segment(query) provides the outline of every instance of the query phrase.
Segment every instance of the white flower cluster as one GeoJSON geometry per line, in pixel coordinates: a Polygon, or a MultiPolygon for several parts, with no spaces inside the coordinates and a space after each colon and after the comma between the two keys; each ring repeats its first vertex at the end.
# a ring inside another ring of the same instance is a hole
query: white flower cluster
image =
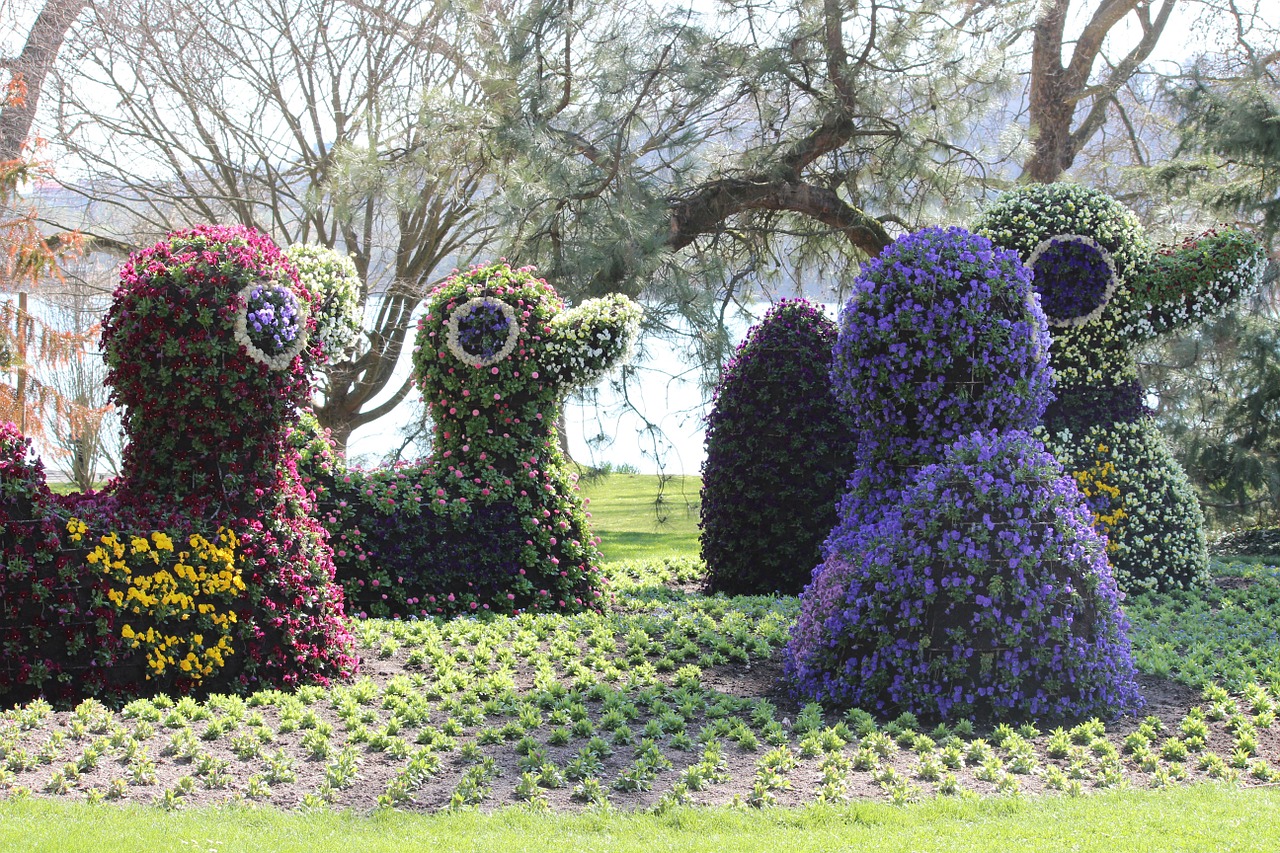
{"type": "Polygon", "coordinates": [[[446,344],[451,353],[462,362],[473,367],[486,367],[506,359],[514,350],[519,339],[520,327],[514,309],[503,300],[490,297],[475,297],[459,306],[451,313],[446,322],[447,336],[446,344]],[[488,356],[468,352],[460,341],[460,324],[477,310],[485,307],[500,311],[505,320],[505,338],[502,346],[488,356]]]}
{"type": "Polygon", "coordinates": [[[312,294],[316,324],[316,334],[330,363],[349,357],[362,330],[363,314],[362,285],[357,269],[351,257],[331,248],[319,245],[298,243],[289,247],[284,253],[297,269],[300,284],[312,294]]]}
{"type": "Polygon", "coordinates": [[[556,315],[551,322],[551,333],[543,348],[541,361],[548,369],[558,373],[560,381],[570,387],[587,387],[599,381],[613,365],[628,362],[638,336],[642,311],[640,305],[620,294],[613,294],[607,297],[587,300],[575,308],[556,315]]]}
{"type": "Polygon", "coordinates": [[[1238,264],[1189,294],[1190,298],[1171,306],[1157,306],[1137,319],[1134,325],[1134,333],[1139,341],[1149,340],[1176,328],[1190,326],[1218,314],[1230,304],[1252,295],[1261,285],[1267,264],[1267,254],[1260,244],[1255,251],[1246,257],[1238,264]]]}
{"type": "Polygon", "coordinates": [[[268,280],[260,280],[244,287],[237,294],[243,304],[237,312],[233,332],[233,336],[237,343],[243,346],[250,357],[266,365],[269,370],[278,371],[287,369],[292,363],[294,359],[307,345],[309,337],[307,327],[308,307],[302,300],[294,298],[297,313],[298,333],[286,348],[274,355],[270,355],[259,348],[251,339],[248,329],[248,316],[251,296],[254,290],[261,287],[284,290],[292,296],[292,291],[284,285],[268,280]]]}
{"type": "Polygon", "coordinates": [[[1151,417],[1135,421],[1093,426],[1078,434],[1066,429],[1042,437],[1050,450],[1079,481],[1082,472],[1107,471],[1107,486],[1119,492],[1108,514],[1113,521],[1105,525],[1115,577],[1120,588],[1130,593],[1156,589],[1200,587],[1208,578],[1208,554],[1201,510],[1194,491],[1183,469],[1177,464],[1151,417]]]}
{"type": "Polygon", "coordinates": [[[1001,246],[1015,249],[1024,258],[1028,258],[1043,240],[1057,234],[1088,235],[1097,245],[1107,248],[1120,279],[1126,278],[1150,256],[1150,247],[1143,228],[1135,213],[1112,199],[1083,186],[1071,184],[1031,186],[1026,192],[1008,194],[984,213],[979,222],[979,230],[1001,246]]]}

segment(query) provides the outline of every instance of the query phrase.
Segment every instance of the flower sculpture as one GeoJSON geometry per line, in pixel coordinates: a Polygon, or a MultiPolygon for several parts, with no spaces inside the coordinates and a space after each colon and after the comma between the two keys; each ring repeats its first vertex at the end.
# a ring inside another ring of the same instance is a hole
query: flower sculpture
{"type": "Polygon", "coordinates": [[[103,493],[52,497],[37,466],[21,461],[30,447],[11,430],[0,435],[2,493],[14,497],[0,509],[6,523],[0,591],[0,632],[6,657],[0,667],[0,693],[10,702],[41,693],[53,699],[95,694],[251,688],[343,677],[357,665],[324,531],[312,517],[310,500],[296,476],[297,452],[286,444],[287,433],[309,391],[308,370],[321,352],[311,343],[310,294],[298,285],[293,267],[265,235],[242,227],[200,226],[179,231],[129,258],[104,325],[103,345],[114,402],[122,405],[126,442],[120,476],[103,493]]]}
{"type": "Polygon", "coordinates": [[[837,336],[836,325],[816,307],[802,300],[784,300],[751,329],[722,374],[707,423],[701,509],[701,553],[708,570],[708,591],[730,594],[798,594],[809,580],[812,566],[820,559],[821,540],[836,521],[835,506],[852,463],[854,425],[833,396],[829,374],[831,352],[837,336]]]}
{"type": "Polygon", "coordinates": [[[1015,254],[961,229],[928,229],[898,240],[865,267],[842,314],[832,371],[833,385],[856,426],[855,465],[821,564],[801,597],[801,612],[786,651],[784,669],[796,693],[804,699],[945,719],[959,716],[1000,718],[1113,714],[1139,705],[1125,623],[1105,552],[1076,485],[1030,433],[1050,397],[1046,320],[1031,292],[1028,272],[1015,254]]]}
{"type": "Polygon", "coordinates": [[[1018,252],[1032,270],[1034,285],[1051,328],[1050,360],[1057,378],[1056,400],[1045,412],[1044,431],[1049,447],[1080,484],[1109,543],[1110,557],[1118,583],[1125,590],[1188,588],[1204,581],[1208,569],[1202,513],[1189,482],[1156,429],[1137,377],[1134,349],[1157,335],[1204,319],[1258,284],[1266,259],[1257,241],[1236,227],[1209,232],[1180,246],[1151,251],[1136,215],[1103,193],[1073,184],[1023,186],[1000,197],[979,221],[979,229],[1000,246],[1018,252]]]}
{"type": "MultiPolygon", "coordinates": [[[[560,450],[556,425],[563,396],[569,390],[598,380],[610,366],[625,359],[638,331],[640,308],[622,295],[590,300],[568,311],[551,286],[531,273],[499,262],[454,275],[428,296],[413,355],[417,380],[435,427],[432,456],[416,463],[368,473],[331,468],[329,475],[317,468],[322,521],[330,530],[340,578],[354,609],[373,615],[402,616],[464,613],[569,612],[603,607],[605,600],[599,560],[573,478],[560,450]]],[[[299,445],[315,446],[314,436],[298,436],[299,445]]]]}

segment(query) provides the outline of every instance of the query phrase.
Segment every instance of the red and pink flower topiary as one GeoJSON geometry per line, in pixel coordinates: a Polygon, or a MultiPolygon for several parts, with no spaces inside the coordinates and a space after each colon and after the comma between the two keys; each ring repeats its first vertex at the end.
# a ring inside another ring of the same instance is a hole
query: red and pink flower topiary
{"type": "Polygon", "coordinates": [[[4,543],[0,597],[7,602],[0,621],[7,659],[0,671],[0,693],[11,702],[39,693],[55,698],[104,693],[244,689],[344,677],[357,668],[323,527],[314,520],[310,500],[296,476],[297,453],[284,439],[309,393],[308,369],[323,353],[310,342],[309,293],[299,286],[294,268],[266,236],[244,227],[200,226],[179,231],[129,258],[104,325],[103,344],[114,402],[122,406],[126,437],[121,476],[102,493],[52,500],[33,484],[21,489],[35,498],[15,501],[10,512],[26,512],[33,533],[4,543]],[[21,636],[42,619],[40,588],[65,590],[64,620],[75,633],[60,648],[21,636]]]}

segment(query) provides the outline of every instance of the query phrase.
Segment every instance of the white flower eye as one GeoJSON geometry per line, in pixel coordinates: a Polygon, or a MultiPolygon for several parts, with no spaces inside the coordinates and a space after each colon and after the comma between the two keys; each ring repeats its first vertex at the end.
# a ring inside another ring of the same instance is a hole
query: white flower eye
{"type": "Polygon", "coordinates": [[[1027,259],[1027,266],[1033,271],[1033,284],[1051,326],[1083,325],[1098,318],[1113,295],[1118,284],[1118,275],[1111,254],[1093,239],[1082,235],[1064,234],[1048,238],[1040,243],[1027,259]]]}
{"type": "Polygon", "coordinates": [[[270,370],[279,371],[286,369],[306,346],[308,338],[307,323],[308,309],[289,288],[269,280],[261,280],[242,288],[238,294],[244,304],[237,313],[233,333],[234,339],[243,346],[250,357],[266,365],[270,370]]]}
{"type": "Polygon", "coordinates": [[[513,308],[501,300],[489,297],[478,297],[467,301],[452,312],[447,321],[447,347],[454,356],[464,363],[474,367],[486,367],[503,360],[513,352],[518,341],[520,328],[513,308]]]}

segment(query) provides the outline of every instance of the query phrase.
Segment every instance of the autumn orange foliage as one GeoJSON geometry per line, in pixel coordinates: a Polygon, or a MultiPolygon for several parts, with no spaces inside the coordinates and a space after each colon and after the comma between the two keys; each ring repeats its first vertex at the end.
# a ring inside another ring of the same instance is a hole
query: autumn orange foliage
{"type": "MultiPolygon", "coordinates": [[[[48,240],[38,227],[38,209],[22,200],[18,191],[24,183],[51,175],[50,167],[36,158],[31,151],[24,151],[22,157],[0,162],[0,293],[18,295],[0,302],[0,373],[12,373],[13,384],[0,380],[0,420],[16,422],[28,437],[46,439],[48,426],[58,435],[78,435],[100,422],[105,410],[92,408],[65,398],[54,386],[41,380],[30,368],[37,365],[53,370],[83,356],[93,346],[99,332],[96,326],[79,334],[60,331],[27,311],[26,291],[38,292],[49,280],[63,281],[59,260],[79,251],[79,235],[61,235],[55,240],[48,240]]],[[[27,92],[20,76],[7,83],[0,108],[23,103],[27,92]]]]}

